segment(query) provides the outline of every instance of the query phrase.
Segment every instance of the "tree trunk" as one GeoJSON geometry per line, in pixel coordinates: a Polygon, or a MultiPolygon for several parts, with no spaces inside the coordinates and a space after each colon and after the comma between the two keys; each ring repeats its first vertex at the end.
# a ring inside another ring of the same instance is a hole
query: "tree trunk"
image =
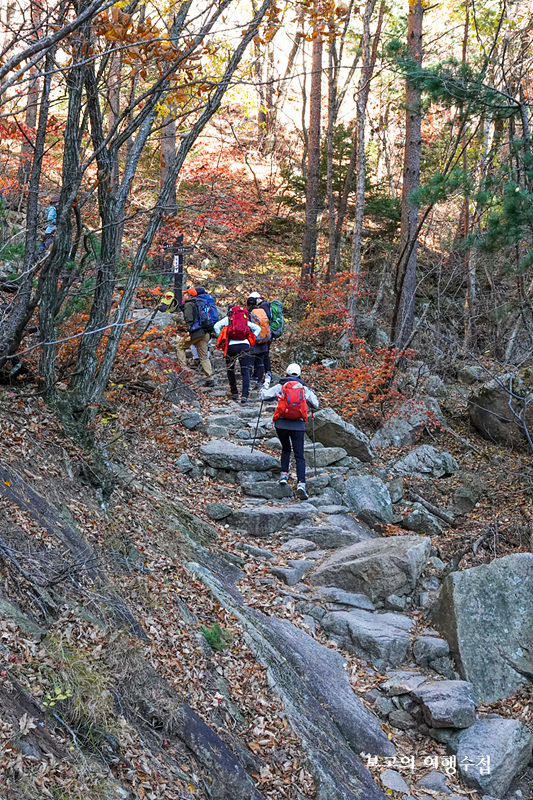
{"type": "MultiPolygon", "coordinates": [[[[466,188],[468,177],[468,161],[466,129],[463,125],[462,140],[462,156],[465,191],[462,213],[462,229],[464,270],[466,277],[465,311],[464,332],[464,348],[468,349],[475,334],[474,324],[476,309],[476,259],[474,255],[466,245],[470,227],[470,201],[466,188]]],[[[466,1],[465,20],[462,53],[462,63],[466,67],[467,59],[467,50],[469,27],[469,0],[466,1]]]]}
{"type": "Polygon", "coordinates": [[[385,7],[384,1],[381,3],[378,22],[373,45],[371,46],[370,24],[375,5],[375,0],[367,0],[363,20],[363,60],[357,94],[355,139],[356,149],[355,159],[356,169],[356,187],[355,222],[352,243],[351,280],[349,291],[348,309],[351,320],[355,319],[357,294],[358,296],[361,270],[361,253],[364,213],[365,185],[366,170],[365,165],[365,130],[366,112],[371,82],[377,55],[377,47],[380,36],[385,7]]]}
{"type": "Polygon", "coordinates": [[[17,182],[22,189],[28,182],[31,172],[31,164],[33,156],[35,137],[35,130],[37,119],[39,100],[39,71],[35,66],[30,72],[31,78],[27,94],[27,104],[25,114],[23,138],[20,154],[20,164],[17,173],[17,182]]]}
{"type": "MultiPolygon", "coordinates": [[[[404,349],[410,341],[414,326],[414,321],[416,286],[418,209],[411,199],[412,192],[419,186],[421,149],[421,92],[414,81],[406,79],[406,129],[402,194],[400,252],[396,267],[394,291],[395,291],[395,302],[391,330],[391,338],[396,348],[404,349]]],[[[408,20],[408,50],[411,58],[420,66],[422,62],[422,40],[423,6],[422,0],[410,0],[408,20]]]]}
{"type": "MultiPolygon", "coordinates": [[[[169,175],[173,172],[176,158],[176,121],[172,112],[167,117],[161,132],[161,186],[164,185],[169,175]]],[[[170,193],[167,204],[164,211],[169,216],[175,216],[177,212],[177,203],[176,182],[171,187],[170,193]]]]}
{"type": "Polygon", "coordinates": [[[315,30],[312,52],[312,74],[311,78],[309,126],[309,139],[306,196],[306,205],[304,239],[303,245],[301,281],[307,283],[313,282],[314,275],[317,241],[317,228],[319,181],[321,121],[321,89],[323,40],[320,32],[315,30]]]}
{"type": "MultiPolygon", "coordinates": [[[[110,65],[109,74],[110,84],[108,93],[109,115],[109,134],[112,136],[118,123],[120,112],[121,78],[121,67],[122,57],[120,52],[113,52],[110,59],[110,65]]],[[[117,150],[114,155],[111,171],[111,183],[115,191],[118,186],[119,180],[119,154],[117,150]]]]}
{"type": "Polygon", "coordinates": [[[327,195],[329,238],[329,253],[327,273],[327,280],[331,282],[335,273],[336,209],[333,189],[334,155],[334,134],[337,115],[337,70],[335,41],[331,40],[329,48],[328,61],[328,118],[326,143],[327,153],[327,195]]]}
{"type": "MultiPolygon", "coordinates": [[[[59,200],[57,226],[47,274],[43,286],[39,309],[39,327],[41,346],[41,355],[39,365],[39,373],[44,386],[44,395],[48,403],[55,403],[56,397],[55,381],[56,345],[55,341],[56,337],[57,290],[59,275],[70,254],[72,238],[71,209],[82,178],[79,156],[83,131],[80,122],[85,72],[85,65],[77,63],[70,71],[68,76],[69,100],[65,133],[62,169],[62,188],[59,200]]],[[[85,62],[84,56],[78,48],[77,60],[85,62]]]]}
{"type": "Polygon", "coordinates": [[[33,281],[39,265],[36,261],[35,256],[38,234],[39,191],[46,138],[46,129],[49,115],[52,66],[55,55],[55,47],[46,53],[45,64],[45,71],[39,111],[39,118],[34,145],[34,150],[28,187],[26,223],[25,252],[23,266],[23,277],[19,291],[9,313],[4,317],[0,331],[0,369],[4,368],[9,359],[18,349],[26,327],[34,311],[38,300],[40,287],[33,293],[33,281]]]}

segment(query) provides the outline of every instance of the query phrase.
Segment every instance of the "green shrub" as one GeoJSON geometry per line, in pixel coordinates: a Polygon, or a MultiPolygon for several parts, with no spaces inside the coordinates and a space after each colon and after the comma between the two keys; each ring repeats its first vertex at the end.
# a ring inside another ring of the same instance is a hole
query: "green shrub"
{"type": "Polygon", "coordinates": [[[210,646],[215,652],[223,651],[229,644],[232,638],[230,633],[222,629],[216,621],[211,627],[201,626],[200,630],[203,635],[210,646]]]}

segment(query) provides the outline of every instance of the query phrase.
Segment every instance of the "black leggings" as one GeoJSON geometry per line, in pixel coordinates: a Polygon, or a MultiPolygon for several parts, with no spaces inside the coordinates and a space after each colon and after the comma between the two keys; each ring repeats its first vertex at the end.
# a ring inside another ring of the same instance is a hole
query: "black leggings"
{"type": "Polygon", "coordinates": [[[289,468],[291,451],[291,443],[296,463],[297,477],[298,482],[305,482],[305,469],[304,442],[305,430],[289,430],[277,427],[276,431],[282,447],[281,462],[281,472],[289,472],[289,468]]]}
{"type": "Polygon", "coordinates": [[[242,344],[228,345],[226,356],[226,360],[227,376],[230,388],[231,394],[238,394],[238,389],[236,379],[235,368],[238,361],[240,367],[242,382],[242,397],[248,398],[249,393],[250,375],[253,364],[253,356],[250,356],[250,345],[242,344]]]}

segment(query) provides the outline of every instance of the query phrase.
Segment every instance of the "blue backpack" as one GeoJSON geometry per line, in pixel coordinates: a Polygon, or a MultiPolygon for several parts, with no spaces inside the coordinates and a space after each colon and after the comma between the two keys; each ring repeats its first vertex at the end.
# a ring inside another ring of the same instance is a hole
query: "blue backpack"
{"type": "Polygon", "coordinates": [[[195,301],[197,310],[197,318],[190,327],[190,333],[202,328],[206,333],[212,333],[215,324],[219,319],[218,312],[216,308],[214,297],[209,294],[205,293],[195,297],[195,301]]]}

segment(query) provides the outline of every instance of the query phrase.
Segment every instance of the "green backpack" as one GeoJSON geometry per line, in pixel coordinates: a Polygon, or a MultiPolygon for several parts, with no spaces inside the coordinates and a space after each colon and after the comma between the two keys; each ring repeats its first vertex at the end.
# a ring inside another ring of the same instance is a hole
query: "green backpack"
{"type": "Polygon", "coordinates": [[[270,304],[271,313],[272,315],[270,323],[270,327],[272,338],[279,338],[283,333],[285,323],[283,313],[283,306],[280,300],[273,300],[270,304]]]}

